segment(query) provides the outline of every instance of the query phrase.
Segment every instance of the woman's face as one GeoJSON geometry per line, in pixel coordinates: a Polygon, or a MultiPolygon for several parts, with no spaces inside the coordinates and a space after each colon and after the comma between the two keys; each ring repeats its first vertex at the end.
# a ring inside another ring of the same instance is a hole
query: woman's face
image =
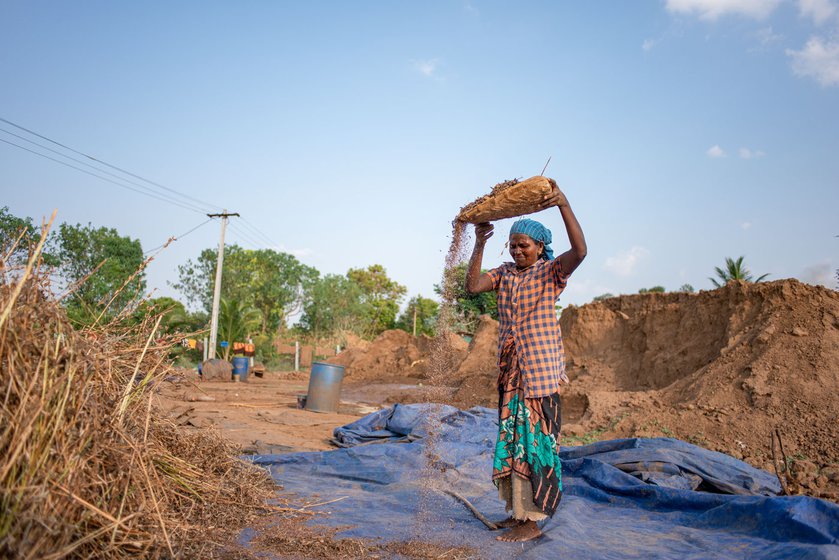
{"type": "Polygon", "coordinates": [[[511,234],[509,240],[509,248],[510,254],[514,260],[517,268],[522,269],[526,268],[534,264],[539,258],[544,245],[543,243],[534,241],[532,238],[524,234],[511,234]]]}

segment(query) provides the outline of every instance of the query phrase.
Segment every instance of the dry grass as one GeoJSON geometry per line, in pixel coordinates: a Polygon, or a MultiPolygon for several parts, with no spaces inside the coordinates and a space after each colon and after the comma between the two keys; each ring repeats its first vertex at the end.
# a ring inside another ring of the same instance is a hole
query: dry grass
{"type": "Polygon", "coordinates": [[[186,434],[156,416],[151,401],[155,384],[169,372],[167,353],[172,341],[154,339],[155,318],[147,318],[141,325],[114,322],[85,330],[75,330],[49,291],[46,273],[40,273],[37,247],[27,267],[12,272],[0,265],[0,403],[0,557],[26,559],[160,557],[221,557],[230,555],[229,535],[270,508],[264,504],[273,496],[273,484],[265,472],[233,458],[237,450],[213,433],[186,434]]]}

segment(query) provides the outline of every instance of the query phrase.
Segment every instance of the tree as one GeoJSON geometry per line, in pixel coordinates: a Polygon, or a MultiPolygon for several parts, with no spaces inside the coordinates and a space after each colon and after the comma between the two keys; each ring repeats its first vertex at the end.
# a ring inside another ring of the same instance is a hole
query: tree
{"type": "Polygon", "coordinates": [[[648,288],[641,288],[638,293],[640,294],[655,293],[663,293],[666,291],[664,287],[659,285],[648,288]]]}
{"type": "Polygon", "coordinates": [[[200,330],[206,326],[207,316],[204,312],[189,313],[183,303],[170,297],[164,297],[142,300],[134,314],[135,322],[143,321],[150,314],[156,316],[163,315],[159,328],[162,332],[168,334],[185,333],[192,333],[200,330]]]}
{"type": "Polygon", "coordinates": [[[425,334],[431,336],[435,333],[435,326],[439,304],[434,300],[422,297],[418,295],[411,299],[408,303],[406,308],[399,317],[396,323],[396,328],[404,330],[410,333],[414,333],[414,321],[416,318],[416,334],[425,334]]]}
{"type": "Polygon", "coordinates": [[[58,234],[58,276],[72,293],[64,300],[70,319],[81,324],[90,324],[101,314],[112,316],[126,307],[139,301],[146,287],[143,254],[140,241],[122,236],[113,228],[61,224],[58,234]]]}
{"type": "MultiPolygon", "coordinates": [[[[158,332],[164,335],[181,337],[197,333],[206,327],[209,317],[203,312],[191,313],[187,311],[183,303],[170,297],[163,297],[146,299],[140,302],[131,318],[135,325],[140,325],[149,320],[156,321],[157,317],[161,315],[161,321],[158,328],[158,332]]],[[[191,362],[201,357],[201,352],[198,348],[190,349],[177,344],[171,347],[168,355],[174,360],[187,360],[191,362]]]]}
{"type": "MultiPolygon", "coordinates": [[[[302,309],[306,288],[313,283],[319,274],[315,269],[301,263],[292,255],[268,249],[262,250],[245,250],[234,244],[225,248],[221,294],[222,298],[240,301],[259,311],[261,315],[260,333],[285,329],[289,317],[302,309]]],[[[193,305],[211,311],[217,256],[217,249],[204,249],[196,261],[190,261],[178,267],[179,281],[173,286],[193,305]]]]}
{"type": "Polygon", "coordinates": [[[244,251],[245,262],[244,266],[248,280],[246,289],[250,297],[245,298],[262,315],[261,334],[265,334],[267,330],[284,329],[290,316],[300,311],[304,300],[304,292],[318,276],[316,269],[302,264],[292,255],[267,249],[255,251],[244,251]]]}
{"type": "Polygon", "coordinates": [[[681,292],[690,293],[694,293],[695,291],[694,287],[690,284],[686,283],[681,286],[678,291],[681,292]]]}
{"type": "MultiPolygon", "coordinates": [[[[452,300],[454,305],[455,324],[451,326],[453,330],[463,332],[473,332],[478,323],[478,317],[483,314],[489,314],[493,319],[498,320],[497,301],[495,292],[486,292],[478,294],[470,294],[466,292],[465,282],[468,263],[460,263],[446,273],[452,276],[446,280],[447,285],[453,286],[452,300]]],[[[440,285],[434,285],[435,292],[442,297],[444,292],[440,285]]]]}
{"type": "Polygon", "coordinates": [[[597,302],[601,301],[615,297],[612,293],[605,293],[600,295],[593,298],[593,302],[597,302]]]}
{"type": "Polygon", "coordinates": [[[228,345],[223,350],[223,359],[228,360],[234,342],[242,342],[258,329],[262,320],[260,314],[256,309],[249,307],[244,303],[237,300],[221,299],[219,306],[219,320],[218,329],[220,341],[227,341],[228,345]]]}
{"type": "MultiPolygon", "coordinates": [[[[28,258],[30,249],[39,243],[41,236],[40,230],[33,223],[31,217],[21,218],[10,213],[8,207],[1,207],[0,212],[0,256],[5,255],[16,242],[15,250],[9,255],[10,265],[23,264],[28,258]]],[[[42,253],[44,262],[49,265],[55,266],[58,262],[48,238],[47,245],[42,253]]]]}
{"type": "Polygon", "coordinates": [[[407,292],[407,288],[388,278],[386,271],[382,265],[375,264],[363,269],[350,269],[347,273],[347,278],[358,286],[361,291],[361,300],[369,332],[373,335],[379,334],[385,330],[394,328],[400,303],[407,292]]]}
{"type": "MultiPolygon", "coordinates": [[[[179,291],[190,306],[204,309],[208,314],[212,309],[213,292],[217,255],[217,249],[204,249],[195,261],[191,259],[184,264],[178,266],[179,281],[171,285],[179,291]]],[[[235,254],[243,249],[234,244],[225,247],[225,257],[222,272],[222,298],[228,297],[231,283],[237,278],[231,261],[235,262],[235,254]]]]}
{"type": "Polygon", "coordinates": [[[715,267],[715,271],[719,280],[709,276],[709,278],[715,287],[718,288],[723,286],[730,281],[735,280],[741,280],[747,282],[760,282],[770,275],[765,273],[753,281],[752,273],[743,265],[744,256],[740,256],[736,261],[726,256],[725,263],[725,268],[715,267]]]}
{"type": "Polygon", "coordinates": [[[359,285],[343,275],[328,274],[312,283],[308,290],[306,301],[304,305],[300,323],[304,330],[313,335],[317,339],[334,335],[341,331],[347,331],[366,336],[365,325],[361,320],[365,310],[362,301],[362,291],[359,285]]]}

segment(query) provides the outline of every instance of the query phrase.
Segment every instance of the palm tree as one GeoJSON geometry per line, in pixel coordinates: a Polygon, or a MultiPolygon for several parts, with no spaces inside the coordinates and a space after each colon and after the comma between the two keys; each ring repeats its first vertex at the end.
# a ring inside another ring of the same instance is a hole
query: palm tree
{"type": "Polygon", "coordinates": [[[725,260],[726,264],[725,269],[719,267],[715,267],[715,271],[720,280],[710,277],[711,282],[718,288],[723,286],[730,281],[735,280],[741,280],[747,282],[760,282],[770,275],[767,273],[753,280],[752,274],[743,264],[744,256],[740,256],[736,261],[727,256],[725,260]]]}
{"type": "Polygon", "coordinates": [[[222,299],[219,308],[219,319],[218,328],[220,340],[226,340],[229,345],[223,349],[224,360],[228,360],[230,352],[234,342],[243,342],[252,333],[257,331],[261,324],[261,314],[256,310],[247,306],[239,301],[222,299]]]}

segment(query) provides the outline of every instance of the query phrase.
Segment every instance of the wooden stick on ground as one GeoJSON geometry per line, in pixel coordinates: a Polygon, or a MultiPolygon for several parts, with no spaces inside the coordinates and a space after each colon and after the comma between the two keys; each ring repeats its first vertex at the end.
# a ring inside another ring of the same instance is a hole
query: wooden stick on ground
{"type": "Polygon", "coordinates": [[[483,515],[463,496],[456,492],[449,490],[443,490],[443,492],[455,498],[460,501],[471,511],[473,515],[485,525],[489,530],[494,531],[500,528],[490,521],[483,515]]]}
{"type": "Polygon", "coordinates": [[[774,469],[784,494],[788,496],[791,494],[786,481],[786,476],[781,474],[781,472],[785,472],[787,467],[787,459],[783,449],[780,434],[777,429],[770,432],[771,444],[771,449],[774,469]],[[776,452],[776,438],[779,445],[783,463],[779,466],[778,458],[776,452]]]}

